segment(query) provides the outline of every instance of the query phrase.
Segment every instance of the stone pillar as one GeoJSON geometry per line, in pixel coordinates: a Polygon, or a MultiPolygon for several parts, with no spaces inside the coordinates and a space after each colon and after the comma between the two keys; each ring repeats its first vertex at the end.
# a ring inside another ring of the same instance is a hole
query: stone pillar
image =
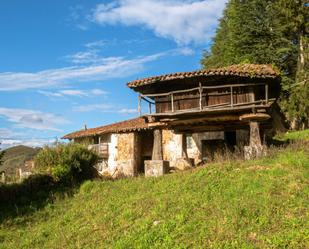
{"type": "Polygon", "coordinates": [[[251,121],[249,122],[250,130],[250,135],[249,146],[245,146],[244,149],[245,155],[245,159],[252,159],[257,158],[266,154],[266,147],[262,145],[260,134],[260,132],[259,123],[256,121],[251,121]]]}
{"type": "Polygon", "coordinates": [[[262,146],[262,144],[260,134],[259,123],[255,121],[252,121],[249,123],[250,127],[250,141],[249,145],[252,146],[262,146]]]}
{"type": "Polygon", "coordinates": [[[162,130],[160,129],[155,129],[153,133],[154,133],[154,140],[153,147],[152,160],[163,160],[163,156],[162,141],[162,130]]]}
{"type": "Polygon", "coordinates": [[[169,161],[164,161],[163,158],[162,136],[162,130],[160,129],[155,129],[154,132],[154,140],[153,147],[152,160],[146,160],[145,163],[145,176],[148,177],[152,176],[156,177],[165,174],[169,172],[169,161]]]}

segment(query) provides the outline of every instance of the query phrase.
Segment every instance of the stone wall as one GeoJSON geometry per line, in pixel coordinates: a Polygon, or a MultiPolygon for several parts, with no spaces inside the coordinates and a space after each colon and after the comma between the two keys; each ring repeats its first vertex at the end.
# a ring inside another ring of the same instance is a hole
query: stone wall
{"type": "Polygon", "coordinates": [[[163,160],[171,162],[170,163],[170,167],[175,167],[178,159],[182,158],[182,135],[178,134],[175,134],[173,131],[169,130],[163,130],[162,132],[162,136],[163,156],[163,160]]]}
{"type": "Polygon", "coordinates": [[[191,138],[189,138],[187,139],[192,141],[188,143],[187,144],[187,149],[188,157],[194,159],[194,163],[195,165],[199,164],[202,160],[202,140],[224,140],[224,132],[222,131],[218,132],[207,132],[195,133],[191,134],[191,138]]]}

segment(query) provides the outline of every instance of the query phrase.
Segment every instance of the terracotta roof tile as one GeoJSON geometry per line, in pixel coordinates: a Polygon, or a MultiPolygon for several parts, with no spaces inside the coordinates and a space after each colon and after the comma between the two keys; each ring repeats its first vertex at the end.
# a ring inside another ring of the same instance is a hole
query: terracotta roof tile
{"type": "Polygon", "coordinates": [[[144,129],[148,129],[148,125],[143,118],[137,118],[128,120],[120,122],[119,122],[104,126],[102,126],[94,128],[86,129],[78,131],[68,134],[61,138],[66,139],[72,139],[76,138],[87,137],[104,134],[111,133],[127,132],[139,130],[144,129]]]}
{"type": "Polygon", "coordinates": [[[275,78],[280,77],[280,73],[275,69],[274,69],[272,65],[266,64],[239,64],[237,65],[233,65],[225,67],[193,71],[191,72],[180,72],[158,76],[151,77],[132,81],[127,84],[129,88],[135,88],[141,86],[165,81],[203,76],[214,76],[218,75],[235,76],[245,77],[266,78],[275,78]]]}

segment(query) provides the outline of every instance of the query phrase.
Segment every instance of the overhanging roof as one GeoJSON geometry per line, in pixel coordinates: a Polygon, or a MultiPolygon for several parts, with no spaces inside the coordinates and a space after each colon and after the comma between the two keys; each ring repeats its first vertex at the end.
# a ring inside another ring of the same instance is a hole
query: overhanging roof
{"type": "Polygon", "coordinates": [[[144,118],[134,118],[136,119],[132,119],[107,125],[94,128],[86,129],[78,131],[68,134],[61,138],[66,139],[72,139],[86,137],[90,137],[104,134],[113,133],[129,132],[133,131],[144,130],[149,129],[148,124],[146,123],[144,118]]]}
{"type": "Polygon", "coordinates": [[[176,80],[187,79],[197,77],[201,77],[206,76],[204,77],[229,76],[234,76],[254,78],[267,78],[272,79],[279,78],[280,74],[272,65],[266,64],[239,64],[220,68],[207,69],[194,71],[190,72],[181,72],[157,76],[141,79],[135,80],[128,83],[127,82],[127,86],[133,89],[141,86],[148,85],[161,82],[176,80]]]}

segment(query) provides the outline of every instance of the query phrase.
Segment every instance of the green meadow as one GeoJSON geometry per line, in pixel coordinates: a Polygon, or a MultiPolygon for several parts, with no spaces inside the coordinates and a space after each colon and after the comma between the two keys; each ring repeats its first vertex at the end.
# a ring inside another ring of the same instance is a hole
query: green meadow
{"type": "Polygon", "coordinates": [[[54,194],[42,205],[29,204],[27,212],[20,212],[18,206],[14,207],[9,212],[6,208],[7,215],[2,217],[0,228],[0,248],[127,248],[309,248],[309,151],[308,130],[302,134],[287,135],[289,139],[297,138],[288,145],[277,148],[270,148],[268,156],[259,160],[247,161],[240,160],[209,164],[188,171],[171,174],[156,178],[148,178],[140,177],[113,181],[109,180],[86,181],[71,194],[54,194]]]}

